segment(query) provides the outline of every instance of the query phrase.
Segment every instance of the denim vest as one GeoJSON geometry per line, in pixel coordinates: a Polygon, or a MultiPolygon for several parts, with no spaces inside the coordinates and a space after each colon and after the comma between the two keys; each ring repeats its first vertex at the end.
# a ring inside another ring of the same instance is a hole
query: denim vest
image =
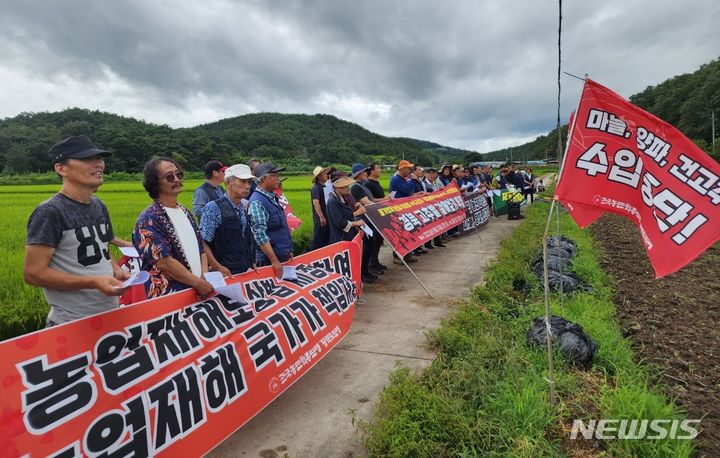
{"type": "MultiPolygon", "coordinates": [[[[271,246],[276,256],[280,262],[284,262],[288,260],[293,249],[293,243],[290,231],[288,227],[285,213],[283,209],[275,199],[271,199],[261,192],[257,191],[250,196],[249,202],[259,201],[268,213],[267,230],[267,234],[270,239],[271,246]]],[[[265,262],[269,261],[258,245],[256,249],[256,260],[259,262],[265,262]]]]}
{"type": "Polygon", "coordinates": [[[219,193],[216,188],[215,188],[206,181],[198,188],[205,190],[204,191],[208,197],[208,202],[211,201],[216,200],[223,196],[223,194],[219,193]]]}
{"type": "Polygon", "coordinates": [[[214,201],[221,210],[222,222],[215,232],[214,238],[210,245],[214,255],[218,262],[229,269],[232,274],[242,273],[249,269],[254,261],[253,238],[251,233],[249,221],[246,223],[244,229],[238,214],[229,199],[224,197],[214,201]]]}

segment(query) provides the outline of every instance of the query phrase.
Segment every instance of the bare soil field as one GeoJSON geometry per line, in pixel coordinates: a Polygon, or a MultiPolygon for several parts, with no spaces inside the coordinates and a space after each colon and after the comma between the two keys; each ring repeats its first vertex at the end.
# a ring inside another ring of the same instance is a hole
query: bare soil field
{"type": "Polygon", "coordinates": [[[700,448],[701,455],[714,456],[720,449],[720,246],[716,244],[700,257],[680,271],[661,279],[656,279],[637,230],[632,221],[613,215],[605,215],[591,227],[592,235],[598,243],[602,253],[601,266],[614,278],[615,294],[614,300],[618,307],[618,316],[625,335],[634,342],[638,355],[649,364],[659,369],[659,384],[686,410],[690,419],[703,418],[700,448]]]}

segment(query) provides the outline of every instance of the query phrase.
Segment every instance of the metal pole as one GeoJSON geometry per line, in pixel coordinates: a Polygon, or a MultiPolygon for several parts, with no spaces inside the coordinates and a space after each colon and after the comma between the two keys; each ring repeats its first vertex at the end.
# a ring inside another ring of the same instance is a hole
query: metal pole
{"type": "Polygon", "coordinates": [[[414,272],[408,265],[402,256],[399,255],[393,246],[380,230],[377,227],[370,218],[367,218],[367,221],[369,221],[373,227],[376,234],[380,234],[388,245],[393,251],[401,260],[405,266],[411,273],[417,281],[431,298],[434,299],[434,297],[417,276],[414,272]]]}
{"type": "Polygon", "coordinates": [[[713,156],[715,153],[715,113],[713,110],[712,115],[712,148],[713,156]]]}
{"type": "Polygon", "coordinates": [[[554,367],[552,341],[552,334],[550,322],[551,318],[551,314],[549,298],[549,284],[547,242],[550,224],[555,203],[553,199],[547,221],[543,238],[543,258],[544,280],[545,321],[546,327],[546,341],[548,357],[548,380],[550,391],[550,402],[553,407],[556,406],[556,398],[554,376],[554,367]]]}

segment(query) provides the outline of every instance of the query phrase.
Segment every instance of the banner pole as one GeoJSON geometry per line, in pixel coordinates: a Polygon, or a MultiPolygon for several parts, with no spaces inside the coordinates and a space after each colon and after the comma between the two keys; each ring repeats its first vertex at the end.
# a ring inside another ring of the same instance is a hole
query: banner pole
{"type": "MultiPolygon", "coordinates": [[[[479,230],[474,218],[472,218],[473,226],[473,231],[477,234],[479,239],[481,243],[484,243],[479,231],[479,230]]],[[[491,213],[489,212],[488,212],[489,214],[491,213]]],[[[489,219],[488,222],[489,224],[489,219]]],[[[483,197],[485,197],[484,195],[483,197]]],[[[489,208],[488,209],[489,211],[489,208]]]]}
{"type": "Polygon", "coordinates": [[[411,268],[408,265],[402,256],[399,255],[393,246],[384,235],[377,227],[370,218],[366,218],[366,223],[368,220],[375,230],[375,233],[380,235],[385,241],[391,249],[398,257],[402,261],[405,266],[411,273],[417,281],[431,298],[434,299],[434,297],[421,281],[411,268]]]}
{"type": "MultiPolygon", "coordinates": [[[[548,380],[550,391],[550,400],[551,406],[556,407],[556,398],[554,376],[554,367],[552,341],[551,320],[551,314],[549,298],[549,283],[547,242],[550,224],[552,219],[553,211],[556,202],[554,199],[551,204],[550,212],[549,212],[543,237],[543,258],[544,280],[545,323],[546,327],[546,341],[548,356],[548,380]]],[[[562,285],[562,277],[561,282],[562,285]]]]}

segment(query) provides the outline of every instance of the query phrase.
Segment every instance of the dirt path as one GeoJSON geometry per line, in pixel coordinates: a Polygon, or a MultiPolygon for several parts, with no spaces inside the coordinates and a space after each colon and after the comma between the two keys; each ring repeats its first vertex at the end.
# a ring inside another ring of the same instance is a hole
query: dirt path
{"type": "Polygon", "coordinates": [[[426,367],[435,356],[426,346],[425,330],[437,327],[450,310],[452,302],[468,296],[472,287],[482,281],[485,265],[495,258],[500,243],[520,222],[494,217],[480,233],[482,241],[476,234],[450,242],[446,248],[436,248],[411,266],[436,299],[431,299],[404,266],[393,265],[387,247],[383,248],[381,262],[391,267],[379,282],[365,287],[349,335],[328,355],[292,387],[241,429],[216,448],[209,456],[218,457],[345,457],[366,455],[360,435],[353,426],[352,415],[365,420],[370,418],[379,394],[398,362],[415,370],[426,367]]]}
{"type": "Polygon", "coordinates": [[[688,411],[688,419],[699,419],[706,415],[701,424],[703,431],[700,436],[702,451],[709,456],[716,456],[720,448],[720,284],[717,279],[720,272],[720,245],[716,245],[679,272],[656,280],[636,228],[629,220],[613,215],[606,215],[592,226],[592,234],[602,247],[602,267],[615,278],[614,286],[616,291],[614,301],[618,307],[618,316],[625,335],[634,342],[639,356],[662,370],[660,381],[671,396],[688,411]]]}

